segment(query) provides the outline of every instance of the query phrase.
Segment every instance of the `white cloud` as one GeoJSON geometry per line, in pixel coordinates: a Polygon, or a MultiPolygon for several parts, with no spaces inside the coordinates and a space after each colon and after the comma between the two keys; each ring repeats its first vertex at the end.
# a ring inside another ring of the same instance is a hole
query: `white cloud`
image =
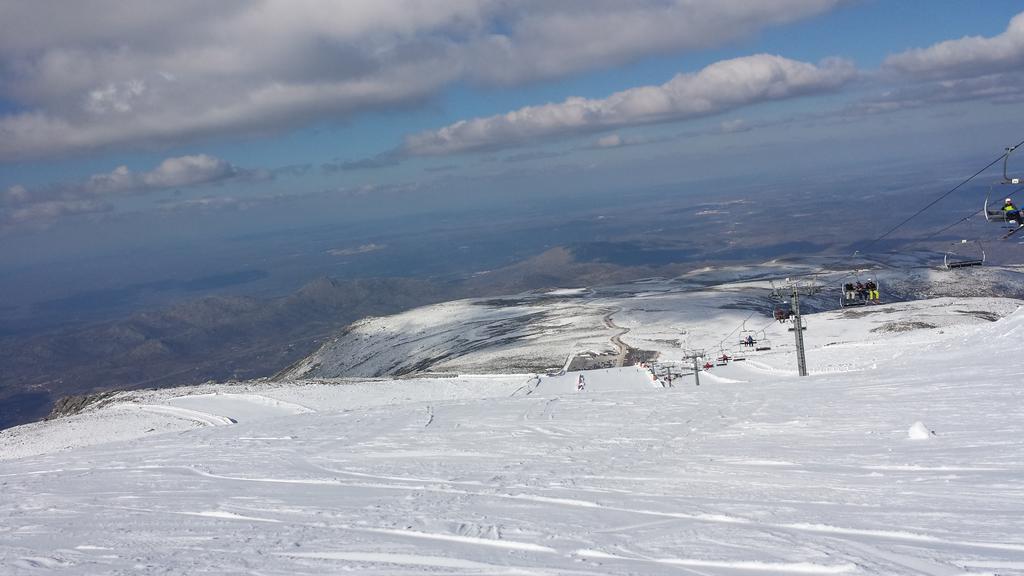
{"type": "Polygon", "coordinates": [[[153,171],[134,172],[125,166],[120,166],[109,172],[93,175],[83,181],[52,185],[31,190],[21,185],[12,186],[0,196],[0,225],[6,224],[53,220],[64,216],[109,211],[113,207],[103,199],[113,196],[131,194],[140,195],[173,188],[198,186],[243,177],[249,177],[250,171],[242,170],[221,159],[202,154],[164,159],[153,171]]]}
{"type": "Polygon", "coordinates": [[[663,85],[638,87],[613,94],[605,99],[570,98],[560,103],[526,107],[500,115],[461,121],[438,130],[407,136],[401,152],[410,155],[439,155],[520,145],[546,138],[570,136],[591,132],[652,123],[677,121],[712,115],[754,104],[835,90],[855,78],[858,72],[850,62],[829,59],[819,66],[772,55],[761,54],[717,62],[694,74],[680,74],[663,85]]]}
{"type": "Polygon", "coordinates": [[[90,92],[85,106],[88,111],[97,114],[102,114],[110,112],[127,113],[132,111],[135,103],[146,92],[146,83],[141,80],[130,80],[119,85],[110,84],[105,87],[96,89],[90,92]]]}
{"type": "Polygon", "coordinates": [[[138,175],[134,174],[125,166],[119,166],[109,173],[92,175],[83,185],[66,188],[65,196],[72,190],[85,194],[102,195],[130,191],[142,188],[138,175]]]}
{"type": "Polygon", "coordinates": [[[732,119],[721,122],[720,127],[722,133],[739,133],[748,131],[752,129],[750,124],[743,119],[732,119]]]}
{"type": "Polygon", "coordinates": [[[481,38],[470,54],[470,66],[473,75],[489,82],[504,84],[557,76],[599,66],[620,65],[643,55],[702,49],[749,36],[764,27],[794,21],[834,8],[844,2],[825,0],[774,0],[754,2],[747,0],[673,0],[647,0],[624,2],[617,0],[565,0],[558,2],[524,2],[529,6],[505,16],[507,32],[481,38]]]}
{"type": "Polygon", "coordinates": [[[19,204],[26,203],[30,198],[28,190],[22,185],[14,185],[7,189],[4,194],[4,203],[15,204],[19,204]]]}
{"type": "Polygon", "coordinates": [[[600,148],[610,148],[621,147],[624,143],[624,139],[618,134],[611,134],[609,135],[603,136],[597,139],[595,143],[595,147],[600,148]]]}
{"type": "Polygon", "coordinates": [[[1011,19],[1005,32],[990,38],[975,36],[941,42],[928,47],[909,50],[889,57],[883,62],[879,79],[884,83],[885,91],[875,97],[869,98],[853,109],[853,113],[884,113],[950,102],[983,101],[994,103],[1019,103],[1024,86],[1024,12],[1011,19]]]}
{"type": "Polygon", "coordinates": [[[212,210],[235,209],[244,209],[248,207],[251,201],[244,201],[238,198],[230,196],[206,196],[197,198],[174,202],[164,202],[159,205],[162,212],[175,212],[199,209],[205,211],[212,210]]]}
{"type": "Polygon", "coordinates": [[[433,96],[455,81],[507,84],[534,81],[627,62],[647,55],[701,49],[748,36],[763,28],[805,18],[833,8],[844,0],[636,0],[628,3],[615,0],[518,0],[438,0],[427,2],[412,0],[271,0],[260,2],[181,0],[59,2],[55,0],[0,3],[0,97],[16,104],[20,111],[0,116],[0,161],[50,156],[102,147],[169,143],[215,135],[264,133],[326,119],[339,120],[369,110],[408,105],[433,96]]]}
{"type": "Polygon", "coordinates": [[[224,160],[203,154],[167,158],[151,171],[137,173],[130,170],[125,166],[120,166],[108,173],[93,175],[81,184],[66,185],[62,187],[64,196],[71,191],[73,195],[87,194],[96,196],[119,193],[142,193],[178,187],[187,187],[216,182],[236,177],[244,172],[224,160]]]}
{"type": "Polygon", "coordinates": [[[44,224],[66,216],[101,213],[112,210],[112,206],[108,203],[92,200],[51,200],[17,207],[6,212],[0,209],[0,226],[15,224],[44,224]]]}
{"type": "Polygon", "coordinates": [[[222,180],[233,177],[239,173],[238,169],[225,160],[202,154],[164,159],[157,168],[141,175],[141,180],[147,188],[166,188],[190,186],[222,180]]]}
{"type": "Polygon", "coordinates": [[[1024,65],[1024,12],[1012,18],[1007,28],[1003,33],[991,38],[974,36],[945,41],[926,48],[911,50],[888,57],[883,64],[883,69],[892,73],[922,79],[963,79],[995,74],[1013,73],[1019,76],[1024,65]]]}

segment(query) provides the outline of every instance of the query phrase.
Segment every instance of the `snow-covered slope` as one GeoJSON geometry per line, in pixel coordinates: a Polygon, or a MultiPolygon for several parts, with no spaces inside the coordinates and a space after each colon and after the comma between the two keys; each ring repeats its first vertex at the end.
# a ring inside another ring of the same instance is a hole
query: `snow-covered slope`
{"type": "MultiPolygon", "coordinates": [[[[284,379],[394,376],[426,371],[439,373],[552,372],[564,367],[567,357],[577,355],[617,355],[616,335],[628,347],[657,353],[660,361],[679,359],[682,348],[704,350],[709,357],[745,355],[738,341],[748,334],[789,358],[793,350],[789,325],[773,322],[769,280],[723,281],[727,276],[740,274],[743,270],[715,269],[677,279],[654,279],[612,287],[527,293],[503,298],[471,299],[423,307],[399,315],[362,320],[281,375],[284,379]]],[[[804,311],[833,310],[809,316],[808,346],[835,348],[809,361],[811,370],[843,370],[845,351],[905,333],[931,338],[923,329],[983,323],[1013,311],[1021,300],[1005,298],[943,297],[836,311],[838,296],[835,286],[845,275],[835,272],[821,280],[832,288],[806,299],[804,311]]],[[[984,277],[963,277],[959,272],[924,270],[888,273],[883,286],[899,286],[904,294],[941,293],[987,289],[993,294],[1007,294],[1000,283],[1015,278],[1023,286],[1016,271],[995,268],[984,277]]],[[[773,358],[778,354],[756,354],[773,358]]]]}
{"type": "Polygon", "coordinates": [[[481,373],[539,371],[562,365],[569,350],[610,350],[609,333],[601,318],[610,311],[591,303],[583,291],[554,294],[532,294],[502,299],[463,300],[424,307],[401,314],[382,318],[369,318],[356,323],[318,352],[298,364],[283,375],[290,379],[309,377],[371,377],[402,374],[425,370],[481,373]]]}
{"type": "MultiPolygon", "coordinates": [[[[773,346],[702,374],[700,388],[687,376],[665,389],[640,367],[586,371],[586,390],[577,393],[578,373],[469,375],[427,378],[259,382],[120,394],[107,404],[68,418],[0,432],[0,573],[7,574],[671,574],[1024,574],[1024,401],[1014,356],[1024,333],[1024,314],[1013,299],[936,299],[808,315],[809,378],[796,378],[789,331],[759,313],[747,319],[773,346]]],[[[559,296],[558,306],[592,308],[600,338],[586,344],[614,351],[610,336],[622,331],[625,343],[663,353],[655,369],[681,368],[677,340],[715,352],[732,346],[750,311],[718,308],[714,303],[654,289],[644,294],[559,296]]],[[[531,351],[563,338],[554,333],[525,339],[531,351]]],[[[482,358],[469,351],[466,367],[482,358]]],[[[549,354],[557,366],[565,350],[549,354]]]]}

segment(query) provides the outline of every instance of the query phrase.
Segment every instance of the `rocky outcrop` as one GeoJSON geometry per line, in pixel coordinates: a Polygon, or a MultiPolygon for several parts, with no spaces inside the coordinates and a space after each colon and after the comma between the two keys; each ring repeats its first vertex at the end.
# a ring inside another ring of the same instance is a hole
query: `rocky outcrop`
{"type": "Polygon", "coordinates": [[[62,398],[55,403],[53,408],[46,419],[49,420],[80,413],[87,408],[92,407],[99,408],[112,402],[114,397],[122,393],[119,391],[106,391],[91,394],[68,396],[62,398]]]}

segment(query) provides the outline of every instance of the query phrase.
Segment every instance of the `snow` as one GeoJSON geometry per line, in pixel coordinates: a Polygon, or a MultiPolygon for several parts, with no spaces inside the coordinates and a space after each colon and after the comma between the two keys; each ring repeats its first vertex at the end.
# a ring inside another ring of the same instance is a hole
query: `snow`
{"type": "MultiPolygon", "coordinates": [[[[1000,349],[1016,350],[1024,330],[1024,315],[1015,299],[932,299],[808,315],[808,378],[797,378],[788,326],[753,316],[773,348],[701,374],[700,388],[691,376],[675,379],[671,389],[638,366],[585,371],[586,389],[576,391],[579,373],[457,373],[411,378],[262,381],[120,394],[109,404],[71,417],[0,431],[0,574],[334,574],[833,574],[1024,574],[1024,396],[1015,364],[994,361],[1000,349]]],[[[382,342],[358,348],[381,366],[415,350],[411,333],[427,337],[435,354],[455,340],[460,317],[505,318],[540,312],[545,319],[576,314],[599,334],[587,343],[615,352],[602,317],[611,312],[627,343],[663,352],[656,369],[683,368],[676,339],[713,351],[751,312],[717,307],[736,296],[725,290],[695,295],[658,290],[653,280],[639,293],[489,307],[467,301],[422,311],[430,316],[375,319],[364,324],[389,333],[399,324],[410,329],[392,356],[382,342]]],[[[577,333],[539,331],[529,340],[495,339],[493,349],[471,347],[443,367],[477,367],[541,350],[561,367],[577,333]]],[[[476,324],[477,343],[488,342],[476,324]]]]}
{"type": "Polygon", "coordinates": [[[296,365],[287,375],[290,379],[347,376],[373,377],[402,374],[429,368],[435,372],[478,373],[540,371],[560,367],[568,353],[590,350],[614,351],[602,322],[607,310],[573,298],[550,299],[541,293],[528,299],[466,300],[439,304],[384,318],[370,318],[355,324],[341,336],[326,344],[321,351],[296,365]]]}
{"type": "Polygon", "coordinates": [[[921,421],[917,421],[908,429],[908,438],[912,440],[927,440],[931,438],[931,432],[921,421]]]}
{"type": "Polygon", "coordinates": [[[561,394],[577,392],[577,387],[580,375],[584,377],[585,383],[584,392],[610,391],[621,390],[647,390],[663,387],[660,381],[656,380],[650,372],[641,368],[631,366],[621,368],[581,371],[573,371],[562,375],[540,376],[534,392],[539,392],[547,394],[561,394]]]}
{"type": "Polygon", "coordinates": [[[588,289],[584,288],[564,288],[560,289],[549,290],[545,293],[548,295],[555,296],[576,296],[583,295],[588,293],[588,289]]]}
{"type": "Polygon", "coordinates": [[[186,408],[192,407],[201,411],[227,415],[233,421],[264,418],[277,416],[301,414],[314,411],[298,404],[283,401],[256,394],[236,394],[213,393],[211,394],[193,394],[169,399],[168,403],[174,406],[186,408]]]}
{"type": "Polygon", "coordinates": [[[324,381],[254,382],[206,385],[169,389],[120,393],[104,408],[50,421],[36,423],[0,431],[0,461],[81,447],[140,438],[144,436],[169,432],[181,432],[203,426],[220,425],[321,411],[347,410],[400,404],[511,395],[518,389],[526,389],[533,376],[526,374],[474,375],[451,378],[419,378],[412,380],[366,380],[336,379],[324,381]]]}

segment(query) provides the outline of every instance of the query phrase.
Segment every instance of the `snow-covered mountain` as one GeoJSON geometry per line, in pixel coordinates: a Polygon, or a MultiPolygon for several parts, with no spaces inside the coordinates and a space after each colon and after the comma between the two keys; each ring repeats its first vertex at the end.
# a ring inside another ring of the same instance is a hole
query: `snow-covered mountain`
{"type": "MultiPolygon", "coordinates": [[[[786,326],[772,322],[771,311],[780,301],[771,297],[772,284],[791,274],[805,283],[818,284],[821,289],[803,300],[803,311],[833,310],[837,309],[841,282],[871,278],[871,271],[852,278],[848,272],[810,274],[818,269],[807,265],[768,264],[758,267],[702,269],[675,279],[654,279],[613,286],[533,292],[501,298],[469,299],[423,307],[402,314],[361,320],[280,375],[283,379],[396,376],[427,371],[458,374],[558,371],[570,356],[617,355],[621,346],[612,339],[617,335],[640,356],[670,360],[679,356],[680,348],[705,350],[709,356],[742,354],[739,337],[748,334],[791,352],[792,337],[786,334],[786,326]]],[[[993,267],[954,271],[928,269],[886,270],[880,279],[887,301],[948,297],[951,305],[969,296],[1005,296],[1024,299],[1024,275],[1019,270],[993,267]]],[[[871,313],[870,329],[899,330],[881,327],[881,323],[900,320],[886,319],[886,307],[863,311],[849,310],[821,316],[828,327],[833,319],[871,313]]],[[[851,323],[839,322],[843,327],[839,334],[816,330],[808,331],[809,341],[843,339],[851,323]]],[[[937,319],[929,325],[940,326],[951,320],[937,319]]],[[[831,363],[819,369],[832,370],[831,363]]]]}
{"type": "MultiPolygon", "coordinates": [[[[732,272],[719,270],[688,278],[447,303],[359,323],[278,379],[109,395],[73,416],[0,431],[0,572],[7,574],[663,574],[1024,574],[1024,405],[1015,358],[1024,330],[1020,300],[994,297],[945,297],[807,314],[808,378],[797,378],[790,325],[773,321],[763,278],[722,283],[732,272]],[[701,373],[699,388],[680,358],[680,346],[735,360],[701,373]],[[637,350],[658,355],[651,369],[629,365],[637,350]],[[739,338],[755,335],[762,351],[739,347],[739,338]],[[613,367],[577,372],[575,366],[605,361],[613,367]]],[[[972,276],[937,272],[932,285],[956,288],[972,276]]],[[[824,309],[835,291],[809,299],[810,309],[824,309]]],[[[891,282],[931,291],[908,274],[891,282]]]]}

